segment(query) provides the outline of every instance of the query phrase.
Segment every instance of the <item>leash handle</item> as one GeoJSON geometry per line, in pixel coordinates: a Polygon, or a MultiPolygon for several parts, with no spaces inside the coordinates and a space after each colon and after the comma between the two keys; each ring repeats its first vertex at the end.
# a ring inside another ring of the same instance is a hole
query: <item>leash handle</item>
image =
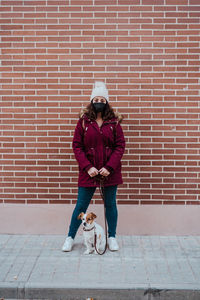
{"type": "Polygon", "coordinates": [[[96,252],[100,255],[102,255],[106,252],[108,245],[108,232],[107,227],[106,214],[105,199],[104,186],[104,182],[105,178],[106,177],[102,176],[99,178],[100,182],[100,186],[99,188],[100,192],[104,205],[104,213],[105,229],[106,243],[105,248],[103,252],[99,252],[96,246],[97,238],[97,236],[95,232],[94,240],[94,244],[96,252]]]}

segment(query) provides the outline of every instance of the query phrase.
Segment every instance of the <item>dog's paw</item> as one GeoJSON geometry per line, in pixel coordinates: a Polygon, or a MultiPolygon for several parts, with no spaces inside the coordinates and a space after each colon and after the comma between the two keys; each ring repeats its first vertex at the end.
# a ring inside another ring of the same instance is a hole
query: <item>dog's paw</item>
{"type": "Polygon", "coordinates": [[[95,250],[91,250],[87,249],[84,253],[84,255],[88,255],[93,253],[94,251],[95,250]]]}

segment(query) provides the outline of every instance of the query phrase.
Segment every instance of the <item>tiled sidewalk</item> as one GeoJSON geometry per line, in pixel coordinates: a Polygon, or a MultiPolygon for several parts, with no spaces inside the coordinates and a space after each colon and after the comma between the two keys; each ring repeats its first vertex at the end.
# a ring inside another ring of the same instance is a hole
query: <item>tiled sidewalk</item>
{"type": "Polygon", "coordinates": [[[0,298],[9,299],[51,299],[82,300],[92,297],[96,300],[103,300],[120,299],[124,300],[133,299],[177,299],[200,300],[200,236],[118,236],[120,251],[116,252],[107,251],[103,256],[93,254],[84,256],[83,236],[77,236],[72,252],[67,253],[60,251],[66,236],[56,235],[0,235],[0,298]]]}

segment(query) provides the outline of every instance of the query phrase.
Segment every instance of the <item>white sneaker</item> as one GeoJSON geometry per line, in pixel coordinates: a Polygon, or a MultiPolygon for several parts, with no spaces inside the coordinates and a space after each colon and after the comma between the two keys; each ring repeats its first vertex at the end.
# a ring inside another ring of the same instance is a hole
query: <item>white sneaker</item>
{"type": "Polygon", "coordinates": [[[67,237],[63,245],[62,250],[62,251],[67,252],[71,251],[72,249],[73,244],[74,240],[70,237],[67,237]]]}
{"type": "Polygon", "coordinates": [[[112,251],[118,251],[119,250],[119,246],[116,239],[117,238],[111,237],[109,239],[108,237],[108,242],[109,250],[112,251]]]}

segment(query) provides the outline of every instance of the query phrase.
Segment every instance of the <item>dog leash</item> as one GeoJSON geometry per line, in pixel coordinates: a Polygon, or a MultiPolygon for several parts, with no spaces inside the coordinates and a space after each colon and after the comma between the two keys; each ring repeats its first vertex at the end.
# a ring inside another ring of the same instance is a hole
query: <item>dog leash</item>
{"type": "Polygon", "coordinates": [[[100,176],[100,178],[97,174],[96,179],[99,180],[100,184],[99,188],[100,192],[100,194],[102,198],[104,205],[104,213],[105,229],[105,233],[106,241],[105,248],[103,252],[99,252],[96,246],[97,239],[97,235],[95,231],[94,240],[94,246],[96,251],[99,255],[103,255],[106,251],[108,246],[108,232],[107,228],[106,213],[105,199],[104,182],[105,178],[104,176],[100,176]]]}

